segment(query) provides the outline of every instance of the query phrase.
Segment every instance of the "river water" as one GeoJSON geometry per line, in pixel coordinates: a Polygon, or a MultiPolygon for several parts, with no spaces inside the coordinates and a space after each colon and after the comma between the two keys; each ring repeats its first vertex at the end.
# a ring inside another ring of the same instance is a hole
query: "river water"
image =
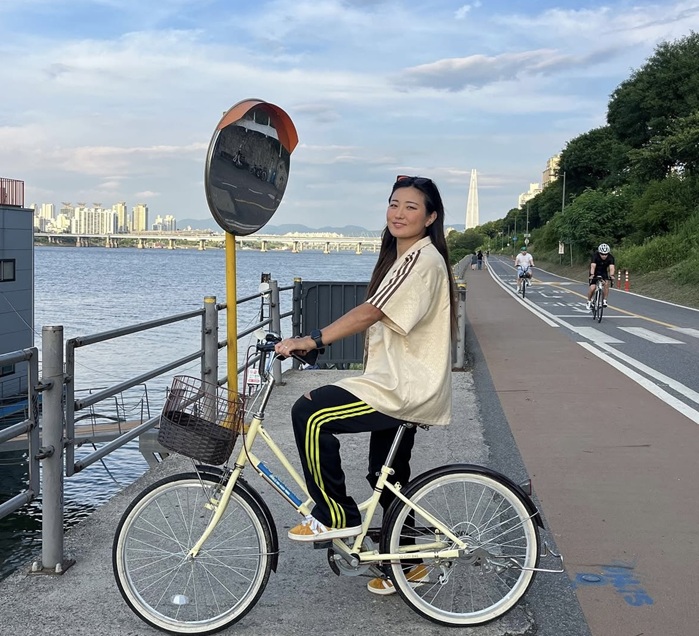
{"type": "MultiPolygon", "coordinates": [[[[99,333],[201,308],[205,296],[215,296],[218,302],[226,302],[226,253],[222,250],[35,247],[35,299],[34,344],[41,349],[41,331],[43,326],[63,325],[65,339],[99,333]]],[[[200,349],[200,318],[76,350],[75,393],[116,384],[200,349]]],[[[262,272],[268,273],[283,286],[291,285],[295,277],[317,281],[368,281],[378,255],[372,252],[359,255],[347,251],[324,254],[318,251],[305,252],[236,250],[236,292],[239,299],[257,293],[262,272]]],[[[136,480],[148,467],[134,441],[65,481],[65,515],[67,528],[78,522],[124,487],[136,480]]],[[[40,553],[40,501],[36,501],[0,522],[0,580],[40,553]]],[[[27,466],[21,453],[0,452],[0,500],[5,500],[27,487],[27,466]]],[[[126,419],[139,419],[144,403],[149,405],[153,416],[159,410],[168,381],[164,378],[151,381],[146,388],[134,389],[125,401],[126,419]]],[[[238,307],[238,331],[259,320],[259,302],[250,302],[238,307]]],[[[197,361],[172,373],[199,376],[199,365],[197,361]]],[[[225,339],[225,312],[219,312],[219,340],[225,339]]],[[[282,312],[291,310],[290,293],[282,294],[282,312]]],[[[225,350],[221,350],[219,378],[225,375],[225,350]]],[[[76,460],[94,450],[90,448],[76,450],[76,460]]],[[[239,357],[243,356],[248,342],[239,342],[239,357]]],[[[286,320],[282,330],[291,328],[286,320]]]]}

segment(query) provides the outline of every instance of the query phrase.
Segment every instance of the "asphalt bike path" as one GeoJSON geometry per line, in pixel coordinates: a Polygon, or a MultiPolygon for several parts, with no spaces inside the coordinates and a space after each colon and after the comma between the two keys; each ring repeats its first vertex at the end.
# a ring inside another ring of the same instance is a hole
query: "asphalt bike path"
{"type": "MultiPolygon", "coordinates": [[[[699,311],[694,309],[656,300],[614,289],[609,293],[609,307],[605,308],[601,324],[593,320],[591,312],[585,308],[586,285],[539,269],[534,269],[534,285],[529,288],[524,306],[563,328],[570,337],[610,364],[618,368],[646,386],[658,397],[665,400],[699,424],[699,311]]],[[[516,279],[512,263],[509,259],[490,259],[490,272],[502,286],[515,288],[516,279]]]]}
{"type": "MultiPolygon", "coordinates": [[[[696,494],[699,429],[691,406],[684,412],[678,407],[692,402],[673,390],[677,405],[656,394],[639,378],[601,358],[597,345],[561,324],[561,320],[529,298],[545,276],[538,270],[525,301],[515,295],[514,270],[509,281],[497,279],[486,269],[466,272],[468,327],[476,341],[495,393],[505,415],[549,527],[565,559],[565,567],[593,636],[692,636],[699,633],[699,607],[696,592],[699,582],[699,507],[696,494]]],[[[510,263],[490,260],[489,267],[504,278],[510,263]]],[[[584,309],[586,285],[578,283],[571,291],[583,297],[576,301],[584,309]]],[[[607,313],[600,326],[611,328],[607,313]]],[[[476,394],[482,395],[476,372],[476,394]]],[[[562,302],[542,297],[541,302],[562,302]]],[[[561,315],[569,311],[569,307],[561,306],[561,315]]],[[[487,413],[483,425],[488,430],[487,413]]]]}

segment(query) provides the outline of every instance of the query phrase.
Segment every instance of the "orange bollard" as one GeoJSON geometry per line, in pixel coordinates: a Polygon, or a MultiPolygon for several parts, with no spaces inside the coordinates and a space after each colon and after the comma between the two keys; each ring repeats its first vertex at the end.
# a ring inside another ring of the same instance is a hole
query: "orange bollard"
{"type": "Polygon", "coordinates": [[[625,272],[625,291],[629,291],[630,290],[629,277],[629,273],[627,269],[625,272]]]}
{"type": "Polygon", "coordinates": [[[620,272],[618,276],[617,274],[617,289],[621,289],[621,274],[620,272]]]}

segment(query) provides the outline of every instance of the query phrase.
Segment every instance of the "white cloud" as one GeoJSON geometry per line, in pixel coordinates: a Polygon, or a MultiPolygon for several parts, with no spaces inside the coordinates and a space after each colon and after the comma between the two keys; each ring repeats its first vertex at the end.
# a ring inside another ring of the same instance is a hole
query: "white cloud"
{"type": "Polygon", "coordinates": [[[538,181],[546,160],[575,136],[603,123],[609,94],[653,53],[655,44],[699,30],[697,2],[635,3],[617,0],[598,8],[568,10],[526,0],[507,12],[485,3],[348,0],[275,0],[231,5],[217,0],[198,3],[164,0],[153,6],[134,0],[85,0],[78,8],[59,0],[5,0],[0,6],[0,86],[0,165],[12,167],[9,177],[25,179],[29,199],[61,201],[77,198],[127,200],[151,192],[153,210],[186,218],[209,215],[203,202],[202,177],[207,144],[220,114],[240,99],[257,96],[283,107],[293,119],[301,142],[293,155],[291,175],[284,201],[273,221],[328,224],[328,215],[351,200],[354,220],[372,227],[378,209],[380,219],[391,178],[400,173],[429,174],[440,184],[451,215],[461,223],[471,168],[479,169],[481,219],[501,218],[533,180],[538,181]]]}

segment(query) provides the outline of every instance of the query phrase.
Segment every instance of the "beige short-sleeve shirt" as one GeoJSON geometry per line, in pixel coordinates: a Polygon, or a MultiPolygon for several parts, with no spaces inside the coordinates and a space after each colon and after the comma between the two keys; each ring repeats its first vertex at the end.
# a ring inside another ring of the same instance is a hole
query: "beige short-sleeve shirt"
{"type": "Polygon", "coordinates": [[[335,383],[382,413],[396,418],[421,424],[444,425],[449,423],[451,416],[451,338],[449,276],[443,257],[434,246],[428,236],[417,242],[396,261],[373,296],[366,300],[384,313],[384,318],[370,327],[365,335],[365,369],[362,375],[344,379],[335,383]]]}

